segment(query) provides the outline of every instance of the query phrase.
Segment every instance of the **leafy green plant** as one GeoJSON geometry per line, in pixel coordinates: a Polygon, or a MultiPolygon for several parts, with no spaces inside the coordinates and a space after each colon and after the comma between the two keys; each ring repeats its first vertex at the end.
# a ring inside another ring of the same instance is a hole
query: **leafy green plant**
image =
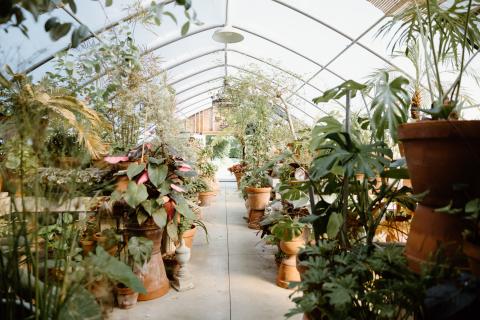
{"type": "Polygon", "coordinates": [[[133,271],[138,269],[142,269],[146,263],[150,260],[153,248],[153,241],[142,237],[137,237],[133,236],[128,241],[127,248],[127,264],[131,266],[133,271]]]}
{"type": "Polygon", "coordinates": [[[409,270],[401,247],[390,245],[383,247],[368,247],[361,244],[346,251],[340,248],[337,242],[321,241],[318,246],[306,248],[308,259],[301,262],[302,266],[306,268],[303,279],[298,285],[298,290],[304,294],[292,298],[297,306],[286,315],[290,317],[299,313],[305,313],[314,319],[408,319],[415,314],[419,314],[425,294],[423,285],[418,276],[409,270]]]}
{"type": "Polygon", "coordinates": [[[300,236],[304,230],[306,226],[305,224],[300,222],[296,219],[292,219],[289,215],[285,215],[271,227],[271,232],[277,239],[285,241],[289,241],[300,236]]]}

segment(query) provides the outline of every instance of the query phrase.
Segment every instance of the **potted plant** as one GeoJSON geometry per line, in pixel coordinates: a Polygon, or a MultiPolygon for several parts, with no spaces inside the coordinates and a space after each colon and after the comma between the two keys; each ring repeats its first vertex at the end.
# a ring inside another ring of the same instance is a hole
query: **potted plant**
{"type": "Polygon", "coordinates": [[[306,225],[300,222],[296,219],[292,219],[289,215],[284,215],[278,222],[271,227],[271,232],[274,237],[280,240],[279,245],[281,250],[286,256],[282,261],[278,270],[276,282],[278,286],[285,288],[289,287],[290,282],[296,282],[300,281],[300,275],[297,269],[297,255],[301,248],[305,246],[306,242],[304,232],[306,225]]]}
{"type": "MultiPolygon", "coordinates": [[[[141,237],[134,237],[129,238],[127,245],[124,250],[125,263],[130,266],[139,279],[143,281],[143,275],[146,271],[146,263],[150,260],[152,252],[153,244],[151,240],[141,237]]],[[[118,283],[116,289],[117,304],[120,308],[125,309],[131,308],[136,305],[139,293],[133,290],[122,283],[118,283]]]]}
{"type": "Polygon", "coordinates": [[[248,200],[249,208],[255,210],[264,210],[270,199],[272,189],[271,184],[271,180],[269,176],[266,171],[261,168],[247,172],[242,179],[241,183],[243,194],[248,200]]]}
{"type": "Polygon", "coordinates": [[[209,186],[205,181],[203,178],[198,177],[198,178],[192,180],[190,186],[190,191],[195,193],[198,194],[198,201],[200,206],[203,207],[209,206],[211,205],[214,198],[215,198],[216,194],[209,186]]]}
{"type": "Polygon", "coordinates": [[[144,279],[144,283],[148,294],[139,296],[139,300],[150,300],[161,296],[168,292],[169,286],[160,250],[163,230],[165,228],[168,235],[173,241],[178,241],[178,223],[181,215],[191,219],[196,219],[183,195],[184,191],[183,186],[184,177],[190,175],[191,167],[182,160],[169,155],[167,146],[162,145],[156,148],[142,148],[143,152],[138,155],[140,163],[132,163],[128,166],[127,173],[129,180],[127,190],[123,192],[115,191],[112,196],[114,214],[124,219],[126,237],[141,236],[153,241],[153,254],[148,266],[149,270],[144,279]]]}
{"type": "MultiPolygon", "coordinates": [[[[475,159],[480,159],[480,121],[475,120],[467,121],[458,119],[465,101],[461,93],[462,80],[468,72],[467,68],[476,55],[480,38],[478,31],[479,16],[475,13],[476,7],[471,1],[457,0],[445,4],[430,0],[420,4],[414,4],[385,25],[381,31],[386,34],[394,29],[393,43],[397,48],[402,45],[406,48],[406,56],[420,42],[422,55],[427,67],[423,72],[427,75],[428,94],[432,105],[418,106],[418,98],[419,90],[415,90],[410,106],[427,115],[419,120],[407,124],[405,113],[410,101],[403,99],[396,99],[404,102],[398,104],[402,116],[395,121],[390,121],[393,117],[388,117],[391,133],[398,138],[402,143],[413,189],[418,194],[425,193],[414,215],[406,249],[406,253],[414,269],[419,271],[419,265],[441,246],[448,256],[455,260],[458,265],[463,265],[464,261],[454,259],[462,243],[461,232],[464,228],[462,219],[436,210],[451,203],[454,208],[464,208],[468,199],[480,197],[480,170],[475,159]],[[445,64],[453,65],[455,77],[453,83],[447,85],[444,78],[451,76],[442,71],[445,64]]],[[[379,118],[395,109],[383,104],[383,112],[377,107],[379,118]]],[[[407,84],[406,78],[399,81],[407,84]]],[[[388,86],[394,87],[393,80],[388,86]]]]}

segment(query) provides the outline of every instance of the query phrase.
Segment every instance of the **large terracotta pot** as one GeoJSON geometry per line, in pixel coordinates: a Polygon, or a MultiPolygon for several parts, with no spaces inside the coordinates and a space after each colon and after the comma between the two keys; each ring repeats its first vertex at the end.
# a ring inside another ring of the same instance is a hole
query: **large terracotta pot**
{"type": "Polygon", "coordinates": [[[420,272],[422,263],[424,263],[430,259],[441,246],[444,255],[453,263],[458,266],[466,266],[466,262],[461,255],[462,232],[465,228],[462,220],[453,215],[449,214],[436,212],[431,208],[422,205],[418,205],[411,225],[405,249],[405,254],[408,260],[410,268],[416,272],[420,272]]]}
{"type": "Polygon", "coordinates": [[[215,192],[201,192],[198,195],[198,197],[200,204],[198,204],[202,207],[209,206],[211,205],[216,194],[215,192]]]}
{"type": "Polygon", "coordinates": [[[145,294],[140,294],[138,298],[139,301],[151,300],[163,296],[169,291],[170,287],[169,281],[167,277],[164,264],[162,258],[161,251],[162,229],[157,226],[152,217],[149,217],[140,227],[135,216],[132,216],[127,222],[125,226],[128,238],[132,236],[144,237],[153,241],[152,257],[151,258],[147,265],[147,271],[143,280],[147,293],[145,294]]]}
{"type": "Polygon", "coordinates": [[[290,241],[281,241],[280,246],[281,250],[288,256],[283,259],[281,264],[278,270],[276,284],[283,288],[288,288],[291,281],[292,282],[298,282],[301,280],[300,275],[297,269],[297,255],[301,248],[305,246],[305,241],[303,234],[298,237],[293,239],[290,241]]]}
{"type": "Polygon", "coordinates": [[[463,246],[463,250],[464,254],[468,257],[468,262],[470,269],[470,270],[475,276],[480,277],[480,246],[472,243],[468,241],[464,241],[463,246]]]}
{"type": "Polygon", "coordinates": [[[453,201],[453,208],[463,208],[467,200],[480,196],[480,168],[478,164],[480,160],[480,121],[420,121],[415,123],[404,124],[399,127],[398,134],[399,139],[402,143],[414,193],[418,194],[428,191],[412,220],[412,225],[406,247],[406,254],[411,266],[414,271],[418,271],[420,263],[424,261],[441,247],[445,247],[447,258],[457,262],[461,265],[465,264],[456,258],[460,251],[462,242],[461,233],[464,228],[459,216],[446,216],[433,210],[442,207],[453,201]],[[464,186],[461,190],[458,186],[464,186]]]}
{"type": "Polygon", "coordinates": [[[246,187],[246,191],[248,196],[249,208],[251,210],[264,210],[266,207],[270,199],[272,187],[257,188],[251,187],[246,187]]]}
{"type": "Polygon", "coordinates": [[[418,194],[428,190],[429,192],[420,203],[433,208],[437,208],[447,205],[452,199],[454,207],[462,207],[466,201],[473,198],[480,197],[480,143],[480,121],[420,121],[420,122],[404,124],[399,127],[398,136],[402,143],[414,192],[418,194]],[[465,185],[467,189],[457,190],[458,185],[465,185]]]}
{"type": "Polygon", "coordinates": [[[182,239],[183,237],[186,246],[191,249],[193,244],[194,237],[196,233],[196,226],[194,225],[192,225],[191,229],[187,230],[188,231],[183,232],[182,239]]]}

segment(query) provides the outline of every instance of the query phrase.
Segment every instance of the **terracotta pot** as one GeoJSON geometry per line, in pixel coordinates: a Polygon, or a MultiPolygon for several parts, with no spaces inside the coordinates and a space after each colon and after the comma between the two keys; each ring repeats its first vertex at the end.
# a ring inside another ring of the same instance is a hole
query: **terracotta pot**
{"type": "Polygon", "coordinates": [[[147,271],[143,280],[144,285],[147,291],[147,294],[140,294],[138,298],[139,301],[151,300],[165,295],[170,289],[169,281],[167,277],[160,250],[161,249],[162,229],[157,226],[152,217],[149,217],[140,227],[135,216],[131,216],[125,226],[127,238],[134,236],[144,237],[153,241],[152,257],[151,258],[147,265],[147,271]]]}
{"type": "Polygon", "coordinates": [[[260,223],[264,216],[264,214],[265,210],[249,210],[248,213],[248,227],[251,229],[260,230],[261,228],[260,223]]]}
{"type": "Polygon", "coordinates": [[[480,121],[419,121],[419,122],[404,124],[399,127],[398,136],[403,145],[407,164],[414,192],[418,194],[428,190],[429,192],[420,203],[433,208],[443,207],[453,200],[453,204],[455,208],[463,207],[468,199],[480,197],[480,146],[480,121]],[[454,186],[465,185],[465,189],[459,190],[454,186]]]}
{"type": "Polygon", "coordinates": [[[293,239],[290,241],[280,241],[280,247],[283,252],[288,256],[283,259],[281,264],[278,270],[276,284],[283,288],[289,288],[290,282],[298,282],[301,280],[299,271],[297,269],[297,255],[301,248],[305,246],[305,242],[303,234],[298,237],[293,239]]]}
{"type": "Polygon", "coordinates": [[[248,195],[249,208],[252,210],[264,210],[266,207],[270,199],[272,187],[258,188],[250,187],[246,187],[246,191],[248,195]]]}
{"type": "Polygon", "coordinates": [[[192,247],[194,237],[196,233],[196,226],[194,225],[192,225],[191,229],[188,230],[183,233],[182,237],[184,240],[186,246],[191,249],[192,247]]]}
{"type": "Polygon", "coordinates": [[[200,203],[199,205],[203,207],[211,205],[216,194],[215,192],[200,192],[198,196],[198,198],[200,203]]]}
{"type": "Polygon", "coordinates": [[[463,208],[468,199],[480,197],[480,168],[478,164],[480,160],[480,121],[421,121],[414,123],[404,124],[399,127],[398,136],[402,143],[413,189],[416,194],[428,191],[412,220],[412,225],[406,247],[406,254],[411,267],[415,271],[419,271],[419,264],[424,261],[440,247],[445,249],[446,258],[459,267],[463,267],[466,263],[457,257],[462,244],[461,233],[464,229],[459,217],[434,212],[434,208],[442,207],[453,201],[453,208],[463,208]],[[459,185],[466,186],[460,190],[459,185]]]}
{"type": "Polygon", "coordinates": [[[80,240],[80,243],[82,247],[83,251],[83,256],[87,256],[89,252],[93,251],[94,247],[95,249],[96,242],[93,240],[80,240]]]}
{"type": "Polygon", "coordinates": [[[480,246],[472,243],[468,241],[464,241],[463,246],[463,250],[464,254],[468,257],[468,262],[470,270],[475,276],[480,277],[480,246]]]}
{"type": "Polygon", "coordinates": [[[405,249],[405,254],[408,260],[410,268],[416,272],[420,272],[421,264],[429,260],[436,251],[441,248],[445,257],[453,264],[460,267],[466,266],[466,261],[458,254],[461,252],[462,238],[461,234],[465,228],[463,221],[454,215],[436,212],[431,208],[422,205],[418,205],[411,223],[410,230],[405,249]]]}
{"type": "Polygon", "coordinates": [[[121,287],[117,286],[116,289],[116,293],[117,303],[120,309],[129,309],[135,306],[136,305],[139,294],[139,293],[134,291],[131,289],[127,287],[121,287]]]}

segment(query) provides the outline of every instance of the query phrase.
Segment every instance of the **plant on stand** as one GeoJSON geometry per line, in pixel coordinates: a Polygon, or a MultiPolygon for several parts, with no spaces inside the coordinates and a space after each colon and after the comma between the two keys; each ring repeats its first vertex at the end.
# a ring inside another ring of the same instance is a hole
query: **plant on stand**
{"type": "Polygon", "coordinates": [[[144,279],[148,294],[139,296],[139,300],[150,300],[164,295],[170,289],[160,251],[163,228],[166,228],[166,233],[174,242],[178,241],[178,224],[181,215],[193,220],[195,216],[183,195],[184,191],[183,186],[184,176],[188,175],[192,168],[181,160],[177,159],[169,154],[165,145],[154,148],[144,145],[142,149],[143,151],[139,156],[139,163],[130,164],[127,170],[129,181],[127,189],[123,192],[115,191],[112,195],[114,214],[123,218],[127,238],[133,236],[142,236],[154,241],[152,257],[149,263],[149,270],[144,279]]]}

